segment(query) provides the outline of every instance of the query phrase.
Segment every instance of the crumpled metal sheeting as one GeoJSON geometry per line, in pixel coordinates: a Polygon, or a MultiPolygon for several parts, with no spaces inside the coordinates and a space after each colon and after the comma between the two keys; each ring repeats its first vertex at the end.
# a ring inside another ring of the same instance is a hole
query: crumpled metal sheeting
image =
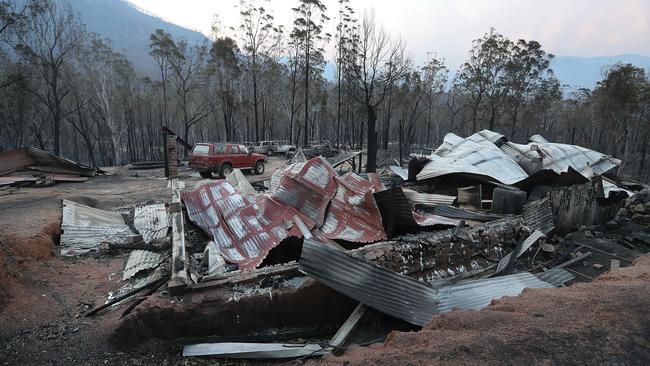
{"type": "Polygon", "coordinates": [[[334,177],[338,185],[336,194],[332,199],[323,225],[320,229],[327,238],[334,239],[340,239],[355,242],[367,243],[385,239],[386,237],[379,210],[373,196],[373,192],[377,189],[376,185],[352,172],[349,172],[340,177],[334,177]]]}
{"type": "Polygon", "coordinates": [[[616,194],[621,193],[625,193],[629,197],[633,196],[634,194],[633,192],[619,187],[615,184],[605,179],[604,178],[602,182],[603,186],[603,193],[605,197],[605,198],[609,198],[612,193],[616,194]]]}
{"type": "Polygon", "coordinates": [[[415,279],[397,273],[352,256],[347,253],[310,239],[306,239],[303,245],[302,256],[299,263],[301,271],[341,293],[384,313],[409,322],[413,324],[423,326],[431,319],[436,310],[436,291],[415,279]]]}
{"type": "Polygon", "coordinates": [[[124,268],[122,280],[127,280],[136,275],[138,272],[158,267],[162,261],[163,257],[161,254],[155,252],[144,250],[132,250],[124,268]]]}
{"type": "Polygon", "coordinates": [[[442,204],[434,207],[433,213],[436,215],[443,216],[448,218],[463,219],[484,222],[498,220],[506,217],[506,215],[492,214],[485,213],[472,211],[447,205],[442,204]]]}
{"type": "Polygon", "coordinates": [[[413,217],[418,225],[423,227],[443,225],[441,226],[449,226],[451,227],[460,225],[460,221],[455,219],[442,216],[434,214],[426,214],[415,211],[413,211],[413,217]]]}
{"type": "Polygon", "coordinates": [[[552,207],[549,197],[542,198],[543,199],[527,203],[523,206],[522,215],[528,227],[533,231],[538,230],[547,235],[554,229],[554,221],[552,207]]]}
{"type": "Polygon", "coordinates": [[[331,158],[327,159],[334,168],[350,160],[355,158],[362,153],[360,152],[362,151],[350,151],[348,152],[343,152],[336,156],[331,158]]]}
{"type": "Polygon", "coordinates": [[[519,144],[508,142],[501,146],[502,150],[513,159],[520,162],[527,172],[531,175],[541,170],[550,170],[558,174],[567,173],[570,167],[588,179],[595,175],[601,175],[621,164],[620,160],[590,149],[581,146],[559,143],[541,142],[545,141],[541,136],[537,136],[535,142],[530,142],[527,144],[519,144]]]}
{"type": "Polygon", "coordinates": [[[151,204],[153,205],[136,206],[134,212],[134,226],[143,237],[144,242],[148,244],[152,242],[152,240],[162,238],[168,235],[169,221],[167,211],[164,204],[151,204]]]}
{"type": "Polygon", "coordinates": [[[554,268],[547,271],[535,274],[536,277],[543,281],[551,284],[556,287],[561,287],[567,282],[572,280],[576,277],[572,273],[562,268],[554,268]]]}
{"type": "Polygon", "coordinates": [[[444,205],[450,205],[456,200],[456,196],[451,196],[438,194],[424,193],[416,191],[412,189],[407,188],[403,188],[403,192],[411,202],[415,205],[431,206],[444,205]]]}
{"type": "Polygon", "coordinates": [[[323,224],[327,206],[329,202],[335,195],[337,188],[337,184],[334,178],[337,174],[328,162],[323,157],[316,157],[304,163],[297,163],[289,167],[280,178],[277,191],[271,194],[271,198],[279,203],[284,204],[293,208],[310,220],[304,222],[309,229],[323,224]]]}
{"type": "Polygon", "coordinates": [[[370,183],[375,193],[376,192],[380,192],[386,190],[386,187],[381,179],[380,175],[377,173],[367,173],[367,179],[370,183]]]}
{"type": "Polygon", "coordinates": [[[514,184],[528,177],[525,171],[510,157],[503,152],[493,143],[481,135],[477,136],[473,135],[465,139],[452,133],[448,133],[439,148],[431,155],[426,157],[431,159],[417,175],[417,180],[429,179],[451,174],[464,174],[490,178],[505,184],[514,184]]]}
{"type": "Polygon", "coordinates": [[[271,249],[276,246],[284,239],[289,236],[301,237],[301,233],[293,223],[293,216],[299,213],[290,206],[283,205],[265,196],[254,197],[245,195],[238,192],[226,180],[218,180],[203,185],[192,191],[184,191],[182,195],[190,219],[207,232],[211,234],[221,253],[227,261],[238,264],[240,269],[252,269],[259,265],[271,249]]]}
{"type": "Polygon", "coordinates": [[[380,211],[386,234],[390,237],[410,233],[415,233],[421,231],[424,227],[445,226],[458,226],[460,221],[436,215],[424,214],[413,210],[411,203],[404,194],[401,187],[392,187],[392,189],[374,193],[374,197],[375,201],[380,211]]]}
{"type": "Polygon", "coordinates": [[[63,215],[61,227],[62,234],[60,239],[61,255],[67,256],[85,253],[97,248],[104,241],[116,243],[124,243],[129,235],[134,234],[130,228],[124,221],[122,215],[94,208],[68,200],[63,199],[63,215]]]}
{"type": "Polygon", "coordinates": [[[226,177],[226,181],[228,181],[233,187],[239,191],[244,194],[250,195],[254,195],[257,193],[253,187],[246,178],[240,169],[235,169],[226,177]]]}
{"type": "Polygon", "coordinates": [[[70,160],[33,147],[24,148],[7,151],[0,153],[0,175],[5,175],[20,170],[32,167],[36,170],[53,173],[76,174],[90,177],[95,175],[96,169],[78,164],[70,160]]]}
{"type": "Polygon", "coordinates": [[[472,281],[461,284],[439,288],[436,295],[438,302],[436,313],[450,312],[454,309],[464,309],[479,310],[489,305],[492,300],[501,298],[505,296],[517,296],[526,288],[553,288],[552,285],[541,280],[531,273],[525,272],[521,272],[516,274],[472,281]]]}
{"type": "Polygon", "coordinates": [[[183,357],[206,356],[235,359],[241,359],[245,358],[256,359],[278,359],[313,356],[319,356],[326,353],[325,349],[320,344],[290,344],[268,343],[249,343],[223,342],[221,343],[207,343],[187,345],[183,347],[183,357]]]}

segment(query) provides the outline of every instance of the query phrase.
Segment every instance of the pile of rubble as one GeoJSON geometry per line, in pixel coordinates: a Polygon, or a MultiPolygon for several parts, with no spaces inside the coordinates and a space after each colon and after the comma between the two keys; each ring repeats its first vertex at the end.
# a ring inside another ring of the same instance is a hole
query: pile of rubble
{"type": "Polygon", "coordinates": [[[650,189],[646,189],[637,193],[632,197],[626,201],[625,207],[620,210],[617,215],[617,218],[628,219],[636,223],[643,225],[650,225],[650,189]]]}
{"type": "Polygon", "coordinates": [[[392,166],[390,174],[337,172],[332,165],[352,160],[361,153],[348,154],[332,162],[320,156],[307,160],[305,156],[274,172],[265,192],[257,192],[238,170],[223,180],[205,180],[188,189],[176,176],[169,177],[172,196],[170,203],[141,206],[119,213],[103,212],[65,200],[61,241],[63,255],[105,248],[131,251],[122,278],[126,285],[88,315],[112,306],[138,293],[146,292],[124,310],[124,318],[114,337],[121,342],[141,341],[150,337],[170,338],[207,337],[213,341],[185,346],[184,356],[208,355],[232,358],[284,358],[314,356],[342,349],[353,330],[368,308],[417,327],[425,324],[435,314],[460,309],[482,309],[493,299],[520,294],[524,288],[552,288],[592,279],[609,268],[627,266],[650,246],[646,240],[650,224],[650,191],[641,184],[615,175],[619,160],[582,147],[549,142],[537,135],[525,144],[514,144],[498,133],[483,131],[465,138],[448,133],[442,145],[429,156],[415,155],[407,167],[392,166]],[[300,338],[309,333],[320,341],[306,344],[260,343],[261,339],[279,340],[300,338]],[[626,226],[628,233],[614,233],[623,222],[626,226]],[[327,337],[339,324],[343,324],[332,338],[327,337]]]}
{"type": "Polygon", "coordinates": [[[18,185],[23,186],[27,185],[39,187],[54,185],[57,182],[83,182],[101,172],[99,169],[81,165],[72,161],[36,148],[30,147],[1,152],[0,155],[0,186],[18,185]]]}

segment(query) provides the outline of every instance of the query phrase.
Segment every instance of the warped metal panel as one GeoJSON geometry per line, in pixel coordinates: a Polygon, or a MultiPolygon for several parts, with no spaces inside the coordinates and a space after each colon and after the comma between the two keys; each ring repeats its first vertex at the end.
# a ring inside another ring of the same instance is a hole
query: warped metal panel
{"type": "Polygon", "coordinates": [[[29,168],[46,172],[68,174],[76,174],[90,177],[95,175],[96,169],[78,164],[70,160],[33,147],[29,147],[2,152],[0,152],[0,176],[12,173],[13,172],[29,168]]]}
{"type": "Polygon", "coordinates": [[[153,205],[137,206],[134,213],[134,226],[143,237],[144,242],[148,245],[152,240],[162,238],[168,235],[169,222],[166,208],[164,204],[151,204],[153,205]]]}
{"type": "Polygon", "coordinates": [[[497,220],[505,217],[508,215],[490,214],[480,212],[476,212],[455,207],[447,205],[442,204],[435,206],[433,211],[435,215],[443,216],[449,218],[464,219],[484,222],[497,220]]]}
{"type": "Polygon", "coordinates": [[[312,239],[305,239],[303,246],[302,255],[299,265],[301,271],[330,287],[346,295],[379,311],[414,324],[422,326],[431,319],[436,309],[436,291],[421,282],[407,276],[394,272],[318,242],[312,239]]]}
{"type": "Polygon", "coordinates": [[[462,284],[444,287],[438,289],[437,296],[439,303],[437,309],[438,313],[448,312],[454,309],[464,309],[479,310],[489,305],[492,300],[508,296],[517,296],[526,288],[554,288],[551,284],[545,282],[528,272],[524,272],[516,274],[472,281],[462,284]]]}
{"type": "Polygon", "coordinates": [[[438,194],[424,193],[420,192],[407,188],[403,188],[403,192],[411,202],[415,205],[431,206],[444,205],[450,205],[456,200],[456,196],[451,196],[438,194]]]}
{"type": "Polygon", "coordinates": [[[350,160],[355,158],[362,153],[360,152],[362,151],[352,151],[348,152],[343,152],[338,155],[334,157],[326,159],[329,161],[333,168],[335,168],[340,165],[350,160]]]}
{"type": "Polygon", "coordinates": [[[104,241],[116,243],[121,243],[125,242],[128,236],[134,234],[120,214],[106,211],[94,208],[64,199],[63,202],[63,215],[61,227],[62,234],[60,239],[61,255],[66,256],[85,253],[98,247],[104,241]]]}
{"type": "Polygon", "coordinates": [[[562,268],[554,268],[544,272],[534,274],[541,280],[545,282],[549,283],[556,287],[559,287],[563,285],[567,282],[574,279],[576,277],[572,273],[562,268]]]}
{"type": "Polygon", "coordinates": [[[244,194],[250,195],[254,195],[257,193],[253,187],[249,182],[240,169],[234,169],[231,174],[226,177],[226,181],[227,181],[235,188],[244,194]]]}
{"type": "Polygon", "coordinates": [[[263,343],[250,343],[225,342],[221,343],[207,343],[188,345],[183,347],[183,357],[202,356],[208,356],[239,359],[240,358],[269,359],[302,357],[311,356],[317,356],[325,354],[324,348],[318,344],[285,344],[263,343]]]}
{"type": "Polygon", "coordinates": [[[138,272],[158,267],[161,263],[163,258],[161,254],[155,252],[143,250],[133,250],[130,254],[127,261],[124,269],[123,274],[122,280],[127,280],[132,277],[136,275],[138,272]]]}
{"type": "Polygon", "coordinates": [[[14,150],[6,151],[0,153],[0,176],[9,174],[19,170],[23,170],[36,163],[33,157],[29,154],[27,149],[16,149],[14,150]]]}
{"type": "Polygon", "coordinates": [[[527,203],[523,206],[522,215],[528,227],[532,230],[538,230],[547,235],[554,229],[554,221],[552,207],[549,197],[542,198],[543,199],[527,203]]]}
{"type": "Polygon", "coordinates": [[[484,178],[491,178],[505,184],[514,184],[528,177],[526,173],[512,158],[507,155],[488,139],[481,135],[475,134],[466,139],[449,132],[445,137],[443,142],[433,154],[426,157],[430,160],[417,175],[417,180],[429,179],[451,174],[465,174],[484,178]]]}
{"type": "Polygon", "coordinates": [[[326,237],[332,239],[341,239],[356,242],[367,243],[385,239],[386,237],[379,210],[373,196],[373,192],[378,188],[369,181],[352,172],[349,172],[340,177],[336,175],[335,179],[338,184],[337,191],[331,202],[321,230],[326,237]]]}
{"type": "Polygon", "coordinates": [[[252,269],[259,265],[271,249],[276,246],[285,238],[291,236],[302,237],[301,233],[293,222],[293,216],[299,214],[293,207],[281,204],[263,195],[256,197],[241,194],[233,188],[231,184],[224,180],[216,180],[202,185],[191,191],[183,191],[182,196],[190,219],[205,231],[211,235],[223,257],[229,262],[238,264],[240,269],[252,269]]]}
{"type": "Polygon", "coordinates": [[[277,202],[292,207],[310,220],[305,222],[310,229],[315,226],[322,226],[324,219],[327,205],[335,194],[337,189],[337,184],[334,178],[337,174],[324,157],[316,157],[304,163],[296,163],[289,167],[280,178],[277,191],[271,194],[271,198],[277,202]]]}
{"type": "Polygon", "coordinates": [[[25,182],[35,182],[39,179],[37,177],[17,176],[3,176],[1,177],[0,178],[0,186],[7,185],[11,185],[16,183],[25,182]]]}
{"type": "Polygon", "coordinates": [[[568,173],[570,167],[585,177],[589,178],[595,175],[600,175],[620,165],[620,160],[593,150],[580,146],[567,144],[547,142],[543,137],[537,135],[530,138],[535,140],[526,144],[519,144],[508,142],[501,146],[501,149],[509,156],[516,161],[531,175],[542,170],[550,170],[558,174],[568,173]]]}
{"type": "Polygon", "coordinates": [[[414,211],[410,202],[406,197],[401,187],[392,187],[391,189],[374,193],[374,199],[380,211],[385,231],[389,237],[410,233],[415,233],[423,230],[423,228],[429,227],[433,228],[439,226],[451,227],[459,225],[459,221],[436,215],[424,214],[414,211]]]}

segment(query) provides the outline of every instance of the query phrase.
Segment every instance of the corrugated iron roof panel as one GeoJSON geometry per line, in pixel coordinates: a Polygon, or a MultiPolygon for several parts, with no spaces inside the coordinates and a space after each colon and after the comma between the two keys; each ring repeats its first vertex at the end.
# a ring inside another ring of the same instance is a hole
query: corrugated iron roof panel
{"type": "Polygon", "coordinates": [[[439,302],[437,312],[441,313],[450,311],[454,309],[464,309],[479,310],[489,305],[492,300],[508,296],[516,296],[520,294],[524,288],[554,288],[551,284],[545,282],[528,272],[524,272],[515,274],[472,281],[462,284],[439,288],[436,295],[439,302]]]}
{"type": "Polygon", "coordinates": [[[302,256],[299,264],[301,271],[330,287],[342,293],[379,311],[414,324],[422,326],[431,319],[436,309],[436,291],[415,279],[391,271],[350,255],[345,252],[327,246],[311,239],[306,239],[303,245],[302,256]]]}
{"type": "Polygon", "coordinates": [[[568,271],[562,268],[554,268],[544,272],[534,274],[541,280],[548,283],[552,284],[554,286],[559,287],[563,285],[567,282],[574,279],[576,277],[568,271]]]}
{"type": "Polygon", "coordinates": [[[522,215],[528,227],[532,230],[538,230],[547,235],[554,229],[554,221],[552,207],[549,197],[546,197],[540,200],[530,202],[524,205],[522,211],[522,215]]]}
{"type": "Polygon", "coordinates": [[[321,157],[316,157],[304,163],[296,163],[286,170],[279,180],[278,190],[270,195],[272,199],[293,208],[304,216],[310,220],[305,222],[309,229],[323,224],[327,205],[335,194],[337,189],[337,184],[334,178],[337,174],[326,160],[321,157]]]}
{"type": "Polygon", "coordinates": [[[127,261],[123,273],[122,281],[127,280],[132,277],[136,275],[138,272],[158,267],[162,261],[163,258],[161,254],[155,252],[143,250],[132,250],[127,261]]]}
{"type": "Polygon", "coordinates": [[[298,212],[290,206],[280,204],[264,195],[256,197],[244,195],[236,191],[226,180],[217,180],[203,184],[191,191],[183,191],[182,196],[190,219],[205,231],[211,235],[223,257],[229,262],[239,264],[240,269],[252,269],[261,263],[271,249],[276,246],[285,238],[289,236],[301,237],[300,232],[293,223],[293,218],[298,212]]]}
{"type": "Polygon", "coordinates": [[[423,180],[451,174],[467,174],[486,178],[491,178],[505,184],[514,184],[528,177],[525,171],[513,160],[488,139],[481,135],[474,134],[466,139],[449,132],[445,137],[443,143],[432,155],[426,157],[431,159],[417,175],[417,180],[423,180]]]}
{"type": "Polygon", "coordinates": [[[341,239],[349,241],[366,243],[385,239],[386,237],[381,219],[381,215],[373,197],[373,193],[377,188],[372,183],[352,172],[348,172],[344,176],[334,178],[338,184],[337,192],[331,201],[321,230],[328,239],[341,239]]]}
{"type": "Polygon", "coordinates": [[[347,161],[355,158],[362,153],[360,152],[362,151],[351,151],[347,152],[343,152],[338,155],[334,157],[330,158],[327,159],[332,166],[332,167],[336,168],[338,165],[342,164],[347,161]]]}
{"type": "Polygon", "coordinates": [[[151,204],[153,205],[137,206],[135,207],[134,218],[134,226],[143,237],[144,242],[148,245],[152,240],[162,238],[168,235],[169,221],[166,208],[164,204],[151,204]]]}
{"type": "Polygon", "coordinates": [[[230,174],[225,178],[231,185],[244,194],[250,195],[254,195],[257,193],[253,187],[243,174],[240,169],[234,169],[231,174],[230,174]]]}
{"type": "Polygon", "coordinates": [[[60,241],[61,255],[72,255],[84,253],[97,248],[102,241],[106,241],[116,243],[121,243],[125,242],[128,236],[134,234],[124,221],[122,215],[94,208],[68,200],[63,199],[63,215],[61,227],[61,237],[60,241]]]}
{"type": "Polygon", "coordinates": [[[36,163],[33,157],[28,153],[27,149],[14,149],[16,150],[5,151],[0,153],[0,176],[6,175],[14,172],[20,170],[25,169],[30,166],[36,163]]]}

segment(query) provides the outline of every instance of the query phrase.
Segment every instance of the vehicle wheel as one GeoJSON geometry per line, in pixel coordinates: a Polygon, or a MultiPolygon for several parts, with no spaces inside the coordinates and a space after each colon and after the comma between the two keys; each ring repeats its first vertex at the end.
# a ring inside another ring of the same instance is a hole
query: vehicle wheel
{"type": "Polygon", "coordinates": [[[225,164],[221,166],[220,171],[220,177],[223,178],[232,173],[233,169],[231,165],[229,164],[225,164]]]}
{"type": "Polygon", "coordinates": [[[264,173],[265,167],[264,162],[260,161],[257,161],[255,165],[254,170],[255,174],[260,175],[264,173]]]}
{"type": "Polygon", "coordinates": [[[199,171],[200,176],[204,178],[212,178],[212,172],[206,171],[199,171]]]}
{"type": "Polygon", "coordinates": [[[273,151],[272,149],[268,149],[266,153],[268,156],[272,156],[273,155],[273,151]]]}

